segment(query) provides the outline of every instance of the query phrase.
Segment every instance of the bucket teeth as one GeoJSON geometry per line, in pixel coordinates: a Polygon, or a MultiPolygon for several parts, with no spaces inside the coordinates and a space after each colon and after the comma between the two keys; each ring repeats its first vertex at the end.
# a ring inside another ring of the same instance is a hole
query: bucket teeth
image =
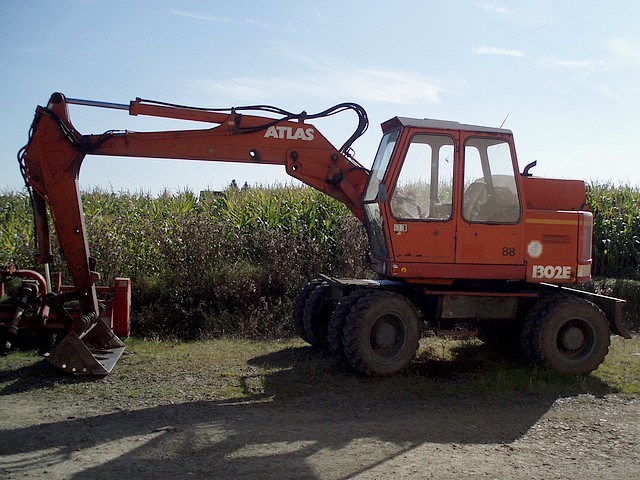
{"type": "Polygon", "coordinates": [[[77,375],[105,375],[110,373],[125,349],[123,342],[101,321],[97,321],[90,329],[79,336],[74,332],[69,332],[47,357],[48,362],[65,372],[77,375]]]}

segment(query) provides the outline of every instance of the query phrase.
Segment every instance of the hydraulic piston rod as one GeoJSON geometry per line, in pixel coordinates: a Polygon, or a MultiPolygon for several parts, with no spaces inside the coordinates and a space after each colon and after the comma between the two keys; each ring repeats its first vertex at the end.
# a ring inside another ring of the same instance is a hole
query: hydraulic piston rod
{"type": "Polygon", "coordinates": [[[66,97],[65,99],[66,103],[71,104],[96,107],[123,110],[129,110],[130,106],[129,104],[122,104],[110,102],[98,101],[84,99],[70,98],[66,97]]]}

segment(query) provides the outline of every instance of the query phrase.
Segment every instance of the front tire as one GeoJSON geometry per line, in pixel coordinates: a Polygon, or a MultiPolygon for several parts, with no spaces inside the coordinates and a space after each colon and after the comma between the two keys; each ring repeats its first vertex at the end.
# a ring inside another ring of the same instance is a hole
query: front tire
{"type": "Polygon", "coordinates": [[[413,359],[417,350],[420,334],[416,309],[410,301],[400,294],[382,291],[378,291],[359,299],[353,306],[346,319],[343,329],[343,345],[345,356],[352,367],[359,373],[369,376],[390,376],[402,371],[413,359]]]}

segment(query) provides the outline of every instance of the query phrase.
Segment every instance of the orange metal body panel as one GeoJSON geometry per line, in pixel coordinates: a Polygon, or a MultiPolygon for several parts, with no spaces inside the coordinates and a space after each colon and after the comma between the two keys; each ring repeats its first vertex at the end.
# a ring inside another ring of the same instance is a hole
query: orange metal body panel
{"type": "Polygon", "coordinates": [[[528,257],[527,280],[533,282],[572,283],[583,283],[590,278],[592,214],[588,212],[552,212],[540,210],[531,210],[526,220],[526,238],[528,257]],[[588,266],[587,270],[579,270],[579,265],[588,266]]]}
{"type": "MultiPolygon", "coordinates": [[[[372,265],[376,272],[417,283],[433,283],[458,279],[524,280],[535,283],[548,282],[560,284],[571,283],[583,283],[590,280],[592,216],[587,210],[584,181],[544,179],[514,175],[520,202],[520,216],[517,222],[507,223],[469,222],[462,217],[464,160],[462,147],[469,138],[501,139],[511,148],[514,171],[519,171],[512,134],[508,133],[465,130],[424,129],[404,127],[384,180],[386,190],[393,192],[411,136],[418,134],[435,134],[451,136],[455,141],[454,189],[451,218],[444,220],[415,219],[411,220],[393,218],[388,201],[379,202],[382,217],[387,219],[386,230],[388,258],[373,258],[372,265]]],[[[385,132],[402,125],[395,118],[382,126],[385,132]]]]}
{"type": "Polygon", "coordinates": [[[525,242],[527,250],[527,281],[533,282],[572,283],[584,283],[591,279],[591,247],[593,216],[588,210],[585,183],[580,180],[565,180],[522,177],[527,209],[525,242]]]}
{"type": "Polygon", "coordinates": [[[557,211],[566,210],[570,211],[587,210],[588,206],[586,202],[586,189],[584,181],[578,180],[553,179],[533,177],[522,177],[521,180],[527,208],[533,210],[540,210],[557,211]]]}
{"type": "Polygon", "coordinates": [[[394,254],[394,260],[398,262],[410,263],[414,262],[453,263],[455,258],[455,242],[451,240],[455,238],[455,221],[439,222],[433,222],[397,220],[392,218],[389,223],[389,234],[392,239],[392,247],[394,254]],[[407,231],[401,231],[404,227],[407,231]]]}

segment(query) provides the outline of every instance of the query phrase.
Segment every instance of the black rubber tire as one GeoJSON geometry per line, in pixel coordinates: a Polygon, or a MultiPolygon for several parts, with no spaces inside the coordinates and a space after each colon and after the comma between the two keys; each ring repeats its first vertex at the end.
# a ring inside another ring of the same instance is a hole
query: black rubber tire
{"type": "Polygon", "coordinates": [[[343,346],[345,355],[349,363],[358,373],[369,376],[389,376],[400,372],[412,361],[417,350],[420,336],[418,318],[415,307],[407,298],[399,294],[382,291],[377,291],[360,299],[353,305],[343,328],[343,346]]]}
{"type": "Polygon", "coordinates": [[[353,291],[340,299],[331,316],[328,327],[327,334],[327,344],[329,351],[333,358],[342,361],[347,361],[343,346],[343,331],[346,319],[355,303],[365,296],[371,294],[372,290],[362,288],[353,291]]]}
{"type": "Polygon", "coordinates": [[[541,297],[534,303],[530,307],[523,320],[520,335],[520,345],[523,359],[527,362],[533,364],[540,364],[540,358],[538,354],[538,349],[534,340],[534,332],[538,329],[538,325],[548,314],[549,307],[556,302],[556,295],[541,297]]]}
{"type": "Polygon", "coordinates": [[[301,289],[296,298],[293,310],[293,324],[295,332],[306,342],[311,343],[306,334],[304,328],[304,312],[307,301],[314,289],[324,281],[320,279],[316,279],[309,282],[301,289]]]}
{"type": "Polygon", "coordinates": [[[585,299],[565,294],[559,294],[541,299],[531,310],[527,316],[528,330],[531,336],[530,340],[531,356],[542,366],[565,374],[578,375],[587,374],[598,368],[607,355],[610,343],[610,328],[604,313],[595,305],[585,299]]]}
{"type": "Polygon", "coordinates": [[[319,349],[323,349],[327,347],[327,331],[330,318],[334,308],[333,301],[331,297],[331,286],[326,283],[321,283],[315,287],[309,296],[306,302],[303,315],[303,329],[308,342],[313,346],[319,349]]]}

